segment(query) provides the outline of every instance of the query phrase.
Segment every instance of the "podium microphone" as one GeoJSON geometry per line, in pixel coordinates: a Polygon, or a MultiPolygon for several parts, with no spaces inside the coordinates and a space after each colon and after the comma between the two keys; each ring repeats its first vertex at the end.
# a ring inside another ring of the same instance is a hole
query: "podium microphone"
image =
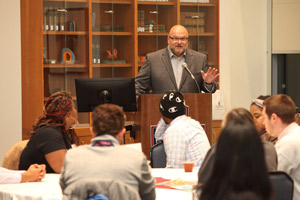
{"type": "Polygon", "coordinates": [[[195,82],[198,89],[199,94],[200,92],[200,88],[197,81],[196,80],[194,76],[190,70],[187,66],[188,65],[184,62],[182,65],[183,68],[188,72],[191,77],[195,82]]]}

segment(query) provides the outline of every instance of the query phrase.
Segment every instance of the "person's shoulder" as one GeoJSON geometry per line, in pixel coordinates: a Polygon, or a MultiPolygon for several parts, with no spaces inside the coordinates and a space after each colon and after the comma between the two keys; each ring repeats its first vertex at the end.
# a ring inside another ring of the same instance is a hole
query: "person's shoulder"
{"type": "Polygon", "coordinates": [[[158,57],[156,56],[162,55],[167,53],[167,48],[163,48],[163,49],[158,50],[154,52],[148,53],[147,56],[149,58],[154,57],[158,57]]]}
{"type": "Polygon", "coordinates": [[[144,155],[142,151],[137,150],[126,146],[127,145],[120,145],[117,147],[123,150],[121,151],[125,151],[129,153],[130,154],[140,155],[144,155]]]}
{"type": "Polygon", "coordinates": [[[176,125],[176,128],[186,129],[187,127],[196,128],[198,129],[199,128],[201,129],[202,128],[200,122],[188,116],[184,115],[185,116],[181,116],[177,121],[175,121],[174,125],[176,125]]]}
{"type": "Polygon", "coordinates": [[[88,144],[84,145],[81,145],[68,150],[68,152],[73,153],[82,152],[87,150],[92,147],[90,146],[92,145],[86,145],[88,144]]]}
{"type": "Polygon", "coordinates": [[[51,126],[43,126],[36,132],[60,132],[58,128],[59,127],[51,126]]]}
{"type": "Polygon", "coordinates": [[[82,145],[77,147],[76,147],[68,150],[66,154],[66,158],[69,157],[67,158],[73,157],[77,157],[82,154],[85,154],[91,146],[89,145],[82,145]]]}
{"type": "Polygon", "coordinates": [[[121,155],[122,153],[124,157],[133,159],[134,160],[140,160],[142,161],[145,156],[143,152],[129,147],[127,147],[123,145],[120,145],[117,147],[120,152],[121,155]]]}
{"type": "Polygon", "coordinates": [[[268,141],[262,141],[263,147],[266,153],[266,151],[275,151],[275,147],[274,144],[268,141]]]}
{"type": "Polygon", "coordinates": [[[36,136],[34,137],[45,137],[49,136],[49,137],[54,135],[58,135],[61,136],[61,134],[59,133],[61,133],[57,127],[51,126],[44,126],[40,128],[39,128],[34,135],[36,136]]]}
{"type": "Polygon", "coordinates": [[[299,130],[298,128],[299,132],[295,132],[295,129],[293,133],[289,133],[289,134],[284,136],[280,139],[277,142],[275,146],[276,150],[281,149],[291,149],[295,148],[300,150],[298,147],[299,147],[300,139],[300,128],[299,130]]]}

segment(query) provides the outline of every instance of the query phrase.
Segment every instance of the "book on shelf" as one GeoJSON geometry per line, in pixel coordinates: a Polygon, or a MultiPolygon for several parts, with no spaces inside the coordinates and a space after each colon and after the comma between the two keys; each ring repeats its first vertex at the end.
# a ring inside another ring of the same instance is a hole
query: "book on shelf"
{"type": "Polygon", "coordinates": [[[209,3],[209,0],[180,0],[181,3],[209,3]]]}
{"type": "Polygon", "coordinates": [[[49,30],[52,31],[54,30],[54,24],[53,9],[54,11],[53,7],[49,7],[49,9],[47,13],[49,28],[49,30]]]}
{"type": "Polygon", "coordinates": [[[43,8],[43,30],[46,31],[65,31],[66,21],[66,16],[67,10],[63,8],[51,7],[47,7],[47,6],[43,8]]]}
{"type": "Polygon", "coordinates": [[[48,15],[47,17],[49,8],[48,7],[44,7],[43,12],[43,29],[44,31],[48,31],[49,30],[48,15]]]}
{"type": "Polygon", "coordinates": [[[95,39],[93,40],[92,41],[92,60],[93,64],[100,64],[100,41],[99,39],[95,39]]]}
{"type": "Polygon", "coordinates": [[[65,31],[66,21],[66,16],[67,10],[65,9],[59,8],[61,9],[57,9],[59,14],[59,31],[65,31]]]}
{"type": "Polygon", "coordinates": [[[101,64],[126,64],[126,60],[114,59],[116,60],[108,59],[102,59],[101,62],[101,64]]]}
{"type": "Polygon", "coordinates": [[[59,31],[59,16],[58,12],[56,8],[54,8],[53,13],[53,27],[54,31],[59,31]]]}
{"type": "Polygon", "coordinates": [[[93,27],[93,31],[108,32],[124,32],[124,26],[122,25],[98,25],[93,27]]]}
{"type": "Polygon", "coordinates": [[[181,21],[181,24],[186,27],[189,33],[202,33],[206,30],[204,29],[205,25],[205,12],[182,12],[180,17],[181,21]]]}
{"type": "Polygon", "coordinates": [[[145,1],[154,2],[152,1],[159,2],[168,2],[168,0],[137,0],[140,1],[145,1]]]}
{"type": "Polygon", "coordinates": [[[96,16],[96,12],[92,12],[92,27],[95,27],[96,16]]]}
{"type": "Polygon", "coordinates": [[[138,10],[138,32],[145,32],[144,28],[145,22],[145,11],[143,10],[138,10]]]}

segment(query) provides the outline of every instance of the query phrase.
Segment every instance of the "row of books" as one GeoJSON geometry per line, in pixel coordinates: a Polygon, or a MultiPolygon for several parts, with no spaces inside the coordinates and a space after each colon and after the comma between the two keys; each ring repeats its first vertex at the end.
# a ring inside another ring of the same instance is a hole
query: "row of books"
{"type": "Polygon", "coordinates": [[[181,24],[186,27],[189,33],[201,33],[205,32],[205,12],[181,12],[180,17],[181,24]]]}
{"type": "Polygon", "coordinates": [[[140,32],[151,32],[149,33],[156,32],[165,32],[165,25],[161,24],[161,25],[156,24],[155,20],[149,19],[145,21],[145,11],[143,10],[138,10],[138,27],[137,31],[140,32]]]}
{"type": "Polygon", "coordinates": [[[192,3],[209,3],[209,0],[180,0],[180,2],[185,3],[185,2],[192,3]]]}
{"type": "Polygon", "coordinates": [[[140,32],[146,32],[153,33],[162,32],[166,32],[165,29],[165,25],[161,25],[149,24],[151,25],[138,26],[138,27],[137,31],[140,32]]]}
{"type": "Polygon", "coordinates": [[[93,27],[93,31],[108,32],[124,32],[124,26],[122,25],[97,25],[93,27]]]}
{"type": "Polygon", "coordinates": [[[145,11],[143,10],[138,10],[138,27],[141,27],[145,25],[145,11]]]}
{"type": "Polygon", "coordinates": [[[162,2],[168,2],[168,0],[137,0],[140,1],[149,1],[162,2]]]}
{"type": "MultiPolygon", "coordinates": [[[[199,3],[208,3],[211,1],[207,0],[180,0],[180,2],[184,3],[184,2],[199,3]]],[[[163,2],[167,2],[170,0],[137,0],[140,1],[148,1],[163,2]]]]}
{"type": "Polygon", "coordinates": [[[101,61],[100,56],[100,40],[95,39],[93,40],[92,41],[92,60],[93,64],[100,64],[101,61]]]}
{"type": "Polygon", "coordinates": [[[66,18],[67,10],[63,8],[51,7],[44,7],[43,12],[43,27],[44,31],[65,31],[66,29],[66,18]]]}

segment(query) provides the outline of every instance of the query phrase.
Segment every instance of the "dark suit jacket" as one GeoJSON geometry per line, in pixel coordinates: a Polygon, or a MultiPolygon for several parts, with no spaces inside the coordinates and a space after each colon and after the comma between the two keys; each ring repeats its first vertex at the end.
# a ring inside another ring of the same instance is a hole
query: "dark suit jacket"
{"type": "MultiPolygon", "coordinates": [[[[159,50],[155,52],[146,55],[146,61],[140,70],[135,82],[136,92],[137,95],[144,94],[152,87],[152,94],[163,94],[170,90],[176,90],[182,93],[198,93],[198,88],[194,81],[191,77],[186,70],[183,70],[181,81],[179,88],[177,86],[174,74],[172,67],[169,53],[167,48],[159,50]]],[[[217,85],[215,81],[213,85],[212,91],[208,91],[204,86],[205,84],[202,78],[201,70],[207,71],[208,67],[206,55],[195,51],[187,48],[185,62],[197,81],[201,90],[205,92],[215,92],[217,85]]]]}

